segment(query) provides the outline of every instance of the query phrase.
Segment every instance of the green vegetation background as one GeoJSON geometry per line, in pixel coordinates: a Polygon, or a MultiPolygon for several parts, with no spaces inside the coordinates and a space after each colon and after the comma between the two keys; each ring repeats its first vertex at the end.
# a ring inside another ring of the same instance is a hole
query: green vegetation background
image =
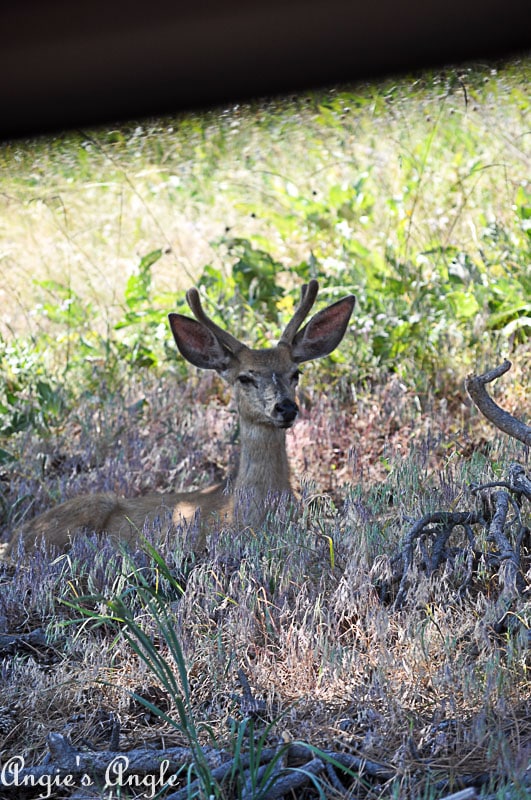
{"type": "Polygon", "coordinates": [[[320,280],[323,301],[354,291],[358,300],[349,338],[324,366],[329,373],[362,382],[392,371],[418,391],[449,392],[467,371],[518,351],[531,332],[531,232],[529,60],[490,66],[479,65],[374,85],[350,87],[168,119],[4,144],[0,151],[0,253],[2,316],[0,323],[0,432],[3,460],[11,459],[11,436],[30,427],[46,430],[58,422],[83,393],[120,390],[133,370],[186,370],[176,357],[165,319],[169,310],[187,311],[183,290],[197,282],[215,319],[250,343],[261,346],[274,339],[297,300],[300,284],[313,276],[320,280]]]}

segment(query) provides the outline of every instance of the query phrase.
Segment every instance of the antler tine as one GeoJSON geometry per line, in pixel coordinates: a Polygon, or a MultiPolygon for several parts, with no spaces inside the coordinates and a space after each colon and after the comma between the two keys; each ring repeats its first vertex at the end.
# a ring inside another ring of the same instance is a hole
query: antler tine
{"type": "Polygon", "coordinates": [[[198,321],[214,333],[218,340],[234,354],[246,346],[230,333],[220,327],[212,320],[207,316],[202,307],[198,289],[192,288],[186,292],[186,299],[191,310],[198,321]]]}
{"type": "Polygon", "coordinates": [[[280,339],[279,343],[292,344],[294,338],[302,323],[308,314],[314,303],[316,298],[319,286],[317,280],[313,279],[308,284],[304,284],[301,288],[301,296],[299,304],[292,318],[286,327],[280,339]]]}

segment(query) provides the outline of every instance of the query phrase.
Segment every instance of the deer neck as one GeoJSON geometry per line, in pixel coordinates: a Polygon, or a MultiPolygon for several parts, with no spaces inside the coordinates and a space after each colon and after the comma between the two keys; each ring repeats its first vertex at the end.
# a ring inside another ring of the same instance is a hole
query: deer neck
{"type": "Polygon", "coordinates": [[[263,425],[251,424],[240,417],[240,434],[241,444],[239,468],[235,480],[234,490],[252,493],[257,503],[263,501],[272,493],[287,492],[291,491],[289,472],[289,466],[286,448],[286,430],[263,425]]]}

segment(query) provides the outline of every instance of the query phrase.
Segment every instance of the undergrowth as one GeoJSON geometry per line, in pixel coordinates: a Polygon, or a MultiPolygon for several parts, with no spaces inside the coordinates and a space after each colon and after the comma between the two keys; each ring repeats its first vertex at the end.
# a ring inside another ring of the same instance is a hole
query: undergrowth
{"type": "MultiPolygon", "coordinates": [[[[368,797],[443,797],[467,775],[500,775],[519,784],[529,747],[528,634],[530,621],[524,596],[511,607],[516,624],[497,634],[496,575],[486,556],[464,594],[459,592],[467,564],[456,561],[430,575],[414,570],[406,604],[394,610],[391,558],[415,518],[439,509],[464,510],[473,502],[470,484],[500,478],[508,461],[526,459],[521,446],[494,438],[470,448],[470,436],[443,407],[423,413],[410,393],[397,402],[396,386],[388,389],[394,403],[363,401],[378,410],[372,428],[359,397],[349,405],[317,393],[290,435],[289,447],[303,501],[295,515],[282,507],[260,531],[214,530],[205,556],[190,556],[185,525],[156,546],[158,528],[144,530],[144,541],[129,553],[98,537],[80,537],[66,555],[41,552],[5,570],[0,587],[1,612],[6,631],[20,633],[45,628],[47,645],[3,659],[0,707],[9,721],[1,752],[22,755],[28,763],[40,759],[50,730],[68,737],[73,746],[105,750],[118,721],[120,751],[145,746],[218,748],[234,759],[234,748],[247,758],[249,747],[277,748],[279,759],[289,743],[303,740],[323,752],[340,750],[385,765],[391,777],[375,781],[339,772],[345,785],[364,786],[368,797]],[[250,684],[254,705],[242,700],[241,670],[250,684]],[[356,440],[361,405],[364,439],[356,440]],[[361,462],[360,449],[371,460],[372,472],[361,462]],[[315,438],[327,446],[316,451],[315,438]]],[[[226,465],[233,447],[230,412],[215,400],[216,383],[207,375],[184,386],[165,381],[140,382],[119,411],[111,398],[96,410],[89,398],[55,437],[51,457],[12,476],[12,498],[28,490],[16,514],[34,513],[51,502],[48,491],[63,496],[110,487],[110,479],[130,493],[171,485],[184,458],[191,457],[201,477],[214,456],[226,465]],[[107,425],[108,448],[83,462],[94,429],[77,421],[95,417],[107,425]],[[135,425],[123,425],[120,416],[135,407],[135,425]],[[196,414],[198,396],[207,404],[196,414]]],[[[244,762],[219,784],[197,751],[196,768],[180,781],[220,797],[239,797],[246,783],[244,762]]],[[[334,796],[327,777],[314,778],[325,797],[334,796]]],[[[27,449],[35,448],[39,436],[34,433],[27,449]]],[[[476,545],[489,551],[487,538],[476,545]]]]}

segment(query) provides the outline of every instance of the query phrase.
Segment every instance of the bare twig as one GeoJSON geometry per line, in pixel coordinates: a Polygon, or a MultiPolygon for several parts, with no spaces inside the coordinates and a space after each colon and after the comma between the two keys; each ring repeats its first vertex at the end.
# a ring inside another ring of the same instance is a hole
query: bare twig
{"type": "Polygon", "coordinates": [[[68,763],[76,759],[77,751],[63,735],[55,732],[50,732],[47,738],[48,747],[51,759],[61,763],[67,762],[68,763]]]}
{"type": "Polygon", "coordinates": [[[521,441],[528,446],[531,446],[531,428],[503,409],[494,402],[485,389],[485,384],[490,383],[508,371],[512,365],[510,361],[505,360],[501,365],[479,376],[471,374],[465,379],[465,387],[472,401],[483,415],[500,430],[512,437],[521,441]]]}
{"type": "MultiPolygon", "coordinates": [[[[165,800],[186,800],[202,787],[199,780],[195,780],[182,788],[166,796],[165,800]]],[[[213,782],[221,783],[233,768],[234,764],[234,759],[229,759],[228,761],[215,769],[209,774],[213,782]]]]}
{"type": "Polygon", "coordinates": [[[460,556],[464,559],[466,574],[457,592],[460,596],[466,591],[472,581],[475,558],[481,554],[475,543],[475,533],[472,526],[480,525],[495,545],[492,552],[483,553],[489,564],[498,570],[500,592],[499,600],[505,607],[518,595],[526,592],[525,571],[522,560],[522,546],[530,532],[523,520],[523,501],[531,498],[531,482],[520,464],[512,463],[508,469],[508,479],[471,487],[472,494],[479,494],[483,508],[474,512],[437,512],[426,515],[415,522],[403,538],[399,552],[392,558],[393,570],[392,581],[399,584],[394,604],[394,610],[400,609],[406,601],[410,588],[411,570],[417,547],[420,552],[418,558],[419,568],[429,575],[433,574],[444,562],[460,556]],[[449,547],[448,543],[455,527],[462,527],[466,533],[467,545],[449,547]],[[510,507],[515,515],[508,516],[510,507]],[[486,492],[490,489],[499,489],[493,492],[486,492]]]}
{"type": "MultiPolygon", "coordinates": [[[[303,743],[296,742],[287,746],[283,759],[278,759],[278,748],[264,748],[260,754],[260,763],[265,765],[277,758],[280,768],[275,782],[263,797],[272,800],[309,781],[308,773],[317,774],[325,769],[324,763],[331,764],[336,768],[350,773],[355,772],[383,781],[390,781],[396,773],[384,765],[361,757],[342,752],[336,752],[329,750],[317,750],[303,743]],[[295,771],[293,765],[297,765],[295,771]]],[[[166,800],[186,800],[190,793],[199,788],[199,781],[193,783],[167,796],[166,800]]],[[[212,771],[211,777],[220,783],[234,767],[234,760],[230,759],[220,767],[212,771]]],[[[248,769],[250,762],[250,756],[246,754],[239,758],[239,766],[244,769],[247,789],[249,788],[249,778],[248,769]]]]}

